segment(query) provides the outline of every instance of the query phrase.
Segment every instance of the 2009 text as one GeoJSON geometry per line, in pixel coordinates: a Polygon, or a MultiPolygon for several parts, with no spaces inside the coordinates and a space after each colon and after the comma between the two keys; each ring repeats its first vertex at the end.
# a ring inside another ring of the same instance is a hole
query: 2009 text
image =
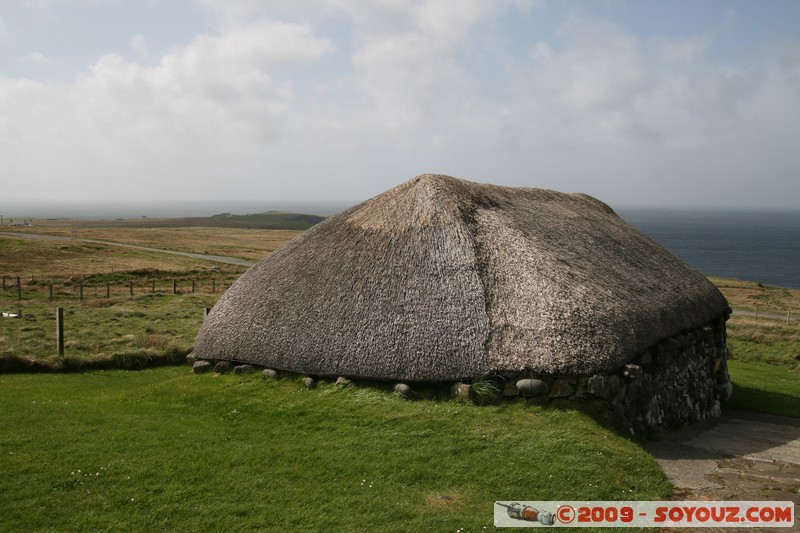
{"type": "Polygon", "coordinates": [[[548,501],[528,501],[508,503],[495,502],[495,525],[499,527],[672,527],[680,526],[691,527],[718,527],[722,525],[729,527],[793,527],[795,523],[793,502],[743,501],[697,501],[675,502],[653,501],[627,501],[623,502],[605,501],[572,501],[568,502],[548,501]]]}

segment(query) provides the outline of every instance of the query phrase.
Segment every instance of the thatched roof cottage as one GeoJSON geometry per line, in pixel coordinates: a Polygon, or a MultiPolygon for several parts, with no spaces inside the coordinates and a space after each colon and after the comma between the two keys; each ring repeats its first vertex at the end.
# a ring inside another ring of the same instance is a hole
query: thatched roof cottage
{"type": "Polygon", "coordinates": [[[258,263],[231,286],[208,315],[195,343],[197,358],[243,362],[310,375],[431,382],[475,379],[487,375],[564,375],[585,376],[618,371],[669,339],[725,320],[729,305],[719,291],[700,273],[622,220],[610,207],[588,195],[480,184],[440,175],[421,175],[316,225],[258,263]]]}

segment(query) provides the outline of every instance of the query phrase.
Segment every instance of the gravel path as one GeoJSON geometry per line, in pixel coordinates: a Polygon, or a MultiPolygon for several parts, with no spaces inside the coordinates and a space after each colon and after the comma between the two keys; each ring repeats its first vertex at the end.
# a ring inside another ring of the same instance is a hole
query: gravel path
{"type": "MultiPolygon", "coordinates": [[[[651,443],[648,448],[675,487],[674,500],[756,500],[793,501],[795,505],[795,528],[765,529],[763,531],[800,531],[800,419],[738,411],[727,411],[721,418],[692,426],[684,430],[666,433],[662,441],[651,443]]],[[[744,531],[740,528],[703,528],[689,531],[744,531]]]]}

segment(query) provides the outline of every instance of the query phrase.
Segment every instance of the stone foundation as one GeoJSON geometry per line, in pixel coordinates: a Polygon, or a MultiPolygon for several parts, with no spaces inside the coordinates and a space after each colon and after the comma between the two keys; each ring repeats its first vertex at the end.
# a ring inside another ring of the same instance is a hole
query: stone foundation
{"type": "MultiPolygon", "coordinates": [[[[594,414],[612,420],[616,426],[640,432],[662,427],[670,428],[720,415],[720,405],[730,397],[732,389],[727,370],[727,355],[725,322],[729,317],[725,316],[707,325],[664,340],[635,358],[635,363],[628,364],[614,372],[597,373],[592,375],[545,375],[533,373],[500,376],[496,383],[506,398],[524,398],[528,403],[584,407],[594,414]]],[[[458,395],[470,394],[461,389],[458,395]]]]}
{"type": "MultiPolygon", "coordinates": [[[[664,340],[636,357],[634,361],[612,372],[603,372],[590,375],[551,375],[529,372],[491,376],[468,383],[449,384],[450,394],[479,403],[494,403],[502,398],[531,404],[583,408],[599,418],[611,421],[618,428],[642,435],[661,428],[672,428],[720,415],[721,404],[731,396],[732,388],[727,370],[726,315],[708,324],[664,340]]],[[[435,389],[441,390],[441,385],[420,383],[412,384],[397,383],[393,388],[404,398],[436,397],[435,389]]],[[[211,362],[195,361],[190,353],[189,359],[196,373],[211,370],[211,362]]],[[[275,370],[267,369],[268,377],[273,380],[279,375],[275,370]]],[[[254,370],[250,364],[235,367],[237,375],[244,366],[254,370]]]]}

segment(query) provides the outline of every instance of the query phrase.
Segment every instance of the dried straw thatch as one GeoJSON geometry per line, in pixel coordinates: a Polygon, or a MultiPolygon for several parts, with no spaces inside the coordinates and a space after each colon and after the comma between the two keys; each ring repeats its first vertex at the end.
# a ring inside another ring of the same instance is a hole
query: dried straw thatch
{"type": "Polygon", "coordinates": [[[309,374],[384,379],[437,381],[479,377],[487,374],[528,370],[551,373],[590,373],[618,368],[660,340],[719,318],[727,311],[727,300],[701,274],[623,221],[605,204],[588,196],[527,188],[513,188],[479,184],[439,175],[422,175],[316,225],[258,263],[224,294],[208,316],[194,345],[197,358],[233,360],[309,374]]]}

